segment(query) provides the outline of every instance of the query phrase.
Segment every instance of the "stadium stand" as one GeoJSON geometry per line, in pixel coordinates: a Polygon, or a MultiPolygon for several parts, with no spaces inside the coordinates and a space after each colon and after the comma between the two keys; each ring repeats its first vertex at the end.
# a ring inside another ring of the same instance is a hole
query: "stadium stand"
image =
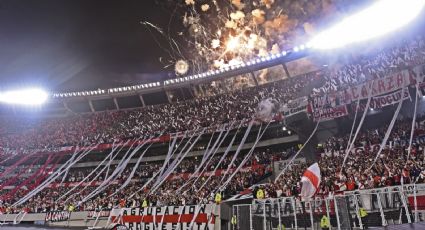
{"type": "MultiPolygon", "coordinates": [[[[421,36],[394,46],[359,59],[349,64],[325,68],[316,72],[242,90],[167,104],[150,106],[144,108],[119,111],[112,111],[75,115],[64,118],[47,118],[41,121],[18,117],[2,118],[0,134],[1,157],[0,166],[0,212],[5,213],[18,213],[24,210],[29,213],[39,213],[68,210],[70,206],[80,210],[112,209],[117,207],[170,206],[212,203],[217,202],[215,195],[219,191],[225,200],[237,194],[250,193],[252,188],[260,184],[265,191],[265,198],[299,197],[301,189],[300,178],[313,159],[295,164],[276,181],[271,180],[276,176],[272,166],[274,162],[282,161],[294,156],[302,142],[295,140],[286,145],[281,143],[270,149],[266,146],[258,147],[248,159],[244,160],[251,153],[245,150],[241,156],[235,148],[229,154],[221,152],[204,162],[210,143],[205,139],[196,146],[204,155],[183,157],[174,165],[168,161],[168,148],[173,150],[173,136],[184,135],[176,150],[182,151],[188,149],[184,146],[197,143],[188,136],[200,136],[205,133],[214,141],[221,139],[213,136],[226,131],[236,130],[237,125],[248,133],[252,124],[249,119],[255,116],[258,103],[273,97],[280,105],[301,97],[308,97],[310,104],[307,110],[310,119],[314,97],[345,90],[353,86],[393,74],[425,63],[425,43],[421,36]],[[108,143],[109,148],[96,150],[104,155],[90,154],[82,158],[81,167],[71,167],[66,174],[56,178],[52,183],[18,205],[13,205],[41,185],[57,170],[78,154],[72,154],[76,146],[97,146],[108,143]],[[130,157],[132,164],[121,164],[129,152],[139,144],[136,140],[152,138],[158,138],[153,156],[163,156],[161,160],[139,164],[134,162],[142,153],[130,157]],[[122,144],[130,142],[134,144],[118,149],[114,164],[101,164],[106,171],[93,174],[102,158],[122,144]],[[117,171],[120,171],[104,190],[86,200],[87,196],[103,186],[102,182],[117,171]],[[172,169],[161,183],[151,179],[164,170],[164,164],[172,169]],[[305,94],[303,90],[319,82],[324,83],[305,94]],[[217,190],[228,178],[229,182],[223,189],[217,190]],[[191,176],[199,172],[200,165],[204,174],[200,176],[191,176]],[[78,188],[74,193],[68,193],[76,184],[78,188]],[[234,177],[229,176],[233,171],[225,173],[229,168],[235,171],[234,177]],[[130,183],[122,189],[130,177],[130,183]],[[240,165],[243,170],[236,170],[240,165]]],[[[324,140],[320,140],[315,153],[322,175],[322,182],[317,196],[327,197],[351,191],[425,182],[425,143],[420,141],[425,131],[425,116],[419,113],[416,119],[413,148],[408,158],[408,152],[412,116],[405,116],[397,120],[388,140],[389,146],[385,147],[375,163],[374,159],[389,125],[387,114],[393,112],[395,105],[370,116],[377,122],[363,126],[354,144],[354,153],[350,153],[344,167],[341,167],[351,138],[349,130],[343,130],[324,140]]],[[[271,126],[276,125],[274,134],[268,134],[271,138],[283,137],[281,127],[285,124],[285,114],[281,113],[272,120],[271,126]]],[[[269,123],[258,122],[253,127],[259,132],[269,123]]],[[[242,130],[235,144],[245,143],[242,130]]],[[[256,142],[256,132],[250,135],[250,143],[256,142]]],[[[353,123],[353,116],[340,119],[353,123]]],[[[226,144],[234,144],[230,139],[223,138],[226,144]]],[[[292,136],[286,132],[285,137],[292,136]]]]}

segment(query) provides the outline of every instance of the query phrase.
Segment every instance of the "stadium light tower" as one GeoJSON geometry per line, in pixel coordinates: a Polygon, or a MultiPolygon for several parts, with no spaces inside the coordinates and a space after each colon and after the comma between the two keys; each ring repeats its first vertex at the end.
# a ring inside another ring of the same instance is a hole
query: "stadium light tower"
{"type": "Polygon", "coordinates": [[[33,88],[28,88],[30,89],[15,90],[0,92],[0,102],[11,104],[28,105],[40,105],[44,103],[47,99],[48,97],[48,93],[41,89],[33,88]]]}
{"type": "Polygon", "coordinates": [[[309,43],[310,46],[317,49],[330,49],[339,48],[351,44],[364,41],[378,37],[401,28],[410,22],[420,14],[425,4],[425,0],[380,0],[369,7],[355,14],[344,19],[339,23],[327,30],[320,33],[312,39],[309,43]]]}

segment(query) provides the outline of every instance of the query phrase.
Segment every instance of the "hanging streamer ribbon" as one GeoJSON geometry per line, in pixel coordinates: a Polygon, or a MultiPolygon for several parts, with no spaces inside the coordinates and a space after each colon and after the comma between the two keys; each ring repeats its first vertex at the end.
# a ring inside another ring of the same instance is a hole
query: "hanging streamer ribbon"
{"type": "MultiPolygon", "coordinates": [[[[182,144],[187,134],[187,130],[178,146],[174,149],[174,145],[172,144],[169,148],[169,153],[166,158],[162,167],[159,175],[153,186],[154,187],[156,187],[160,182],[166,178],[167,177],[163,176],[167,174],[167,170],[173,166],[177,161],[178,157],[177,158],[172,161],[170,165],[169,162],[177,151],[178,151],[178,147],[182,144]],[[163,171],[166,169],[167,169],[165,172],[163,171]]],[[[195,133],[194,133],[185,144],[179,153],[179,155],[178,156],[181,154],[195,135],[195,133]]]]}
{"type": "Polygon", "coordinates": [[[288,168],[298,156],[302,151],[304,148],[310,141],[315,134],[321,121],[320,118],[317,122],[315,127],[308,139],[306,141],[297,152],[291,159],[282,171],[276,176],[275,181],[276,182],[280,177],[281,176],[285,173],[288,168]]]}
{"type": "MultiPolygon", "coordinates": [[[[22,204],[37,194],[41,191],[60,176],[68,169],[83,158],[84,157],[95,149],[96,149],[98,145],[97,145],[90,147],[81,153],[73,162],[69,160],[64,164],[42,183],[37,187],[19,200],[14,203],[11,207],[15,207],[22,204]],[[65,170],[61,170],[64,168],[65,168],[65,170]]],[[[74,152],[74,154],[78,154],[78,147],[74,152]]]]}
{"type": "MultiPolygon", "coordinates": [[[[153,184],[152,188],[156,188],[158,185],[159,184],[168,177],[170,169],[172,169],[179,160],[182,154],[186,149],[191,142],[194,136],[196,136],[196,132],[194,132],[190,138],[186,142],[182,148],[172,162],[168,164],[168,162],[161,168],[161,172],[158,177],[154,184],[153,184]],[[166,167],[166,171],[165,169],[166,167]]],[[[172,159],[174,155],[178,150],[178,145],[172,152],[172,153],[168,159],[168,161],[172,160],[172,159]]],[[[182,139],[182,140],[179,145],[179,146],[183,143],[184,139],[182,139]]],[[[185,135],[185,137],[187,133],[186,131],[185,135]]]]}
{"type": "Polygon", "coordinates": [[[175,159],[179,159],[177,163],[172,167],[170,169],[166,174],[163,180],[155,187],[151,190],[150,190],[149,194],[151,194],[155,192],[166,180],[166,179],[175,169],[181,162],[186,156],[190,150],[192,150],[195,145],[198,141],[199,139],[204,133],[206,129],[207,128],[203,128],[202,132],[200,133],[192,144],[182,156],[175,159]]]}
{"type": "Polygon", "coordinates": [[[119,188],[112,194],[107,197],[110,197],[116,194],[128,185],[133,177],[143,157],[148,150],[149,150],[153,143],[152,143],[145,149],[138,159],[135,165],[132,170],[132,171],[126,181],[122,184],[120,188],[119,188]]]}
{"type": "Polygon", "coordinates": [[[131,152],[127,158],[122,158],[126,160],[125,161],[115,169],[111,175],[106,179],[93,191],[88,195],[81,200],[79,205],[84,203],[88,200],[95,196],[106,189],[110,184],[108,183],[111,181],[121,174],[124,170],[130,160],[134,155],[136,153],[147,143],[147,141],[143,141],[143,143],[139,146],[135,147],[133,151],[131,152]]]}
{"type": "MultiPolygon", "coordinates": [[[[373,80],[372,83],[370,85],[368,92],[368,99],[361,119],[359,123],[355,134],[351,142],[348,143],[349,148],[347,149],[346,150],[343,162],[341,168],[341,173],[343,169],[350,153],[354,146],[354,144],[360,131],[366,116],[370,106],[370,104],[372,97],[372,89],[374,82],[373,80]]],[[[358,107],[356,108],[356,112],[357,114],[358,107]]],[[[354,122],[355,124],[355,119],[354,122]]],[[[353,126],[354,128],[354,123],[353,126]]]]}
{"type": "MultiPolygon", "coordinates": [[[[413,139],[415,128],[415,126],[417,115],[418,100],[419,94],[418,84],[416,84],[415,87],[415,102],[413,118],[412,117],[411,131],[410,135],[408,151],[407,160],[408,160],[410,158],[411,150],[413,139]]],[[[407,161],[406,160],[406,165],[407,163],[407,161]]]]}
{"type": "Polygon", "coordinates": [[[215,133],[213,132],[210,139],[204,152],[202,155],[203,156],[200,165],[195,171],[192,175],[191,174],[187,182],[178,189],[177,192],[178,192],[182,189],[188,184],[189,184],[191,180],[194,176],[199,170],[200,167],[203,163],[202,162],[204,162],[206,157],[211,150],[212,148],[210,150],[210,145],[211,145],[213,138],[214,140],[214,135],[215,133]]]}
{"type": "MultiPolygon", "coordinates": [[[[225,189],[232,179],[240,170],[246,163],[249,160],[253,153],[259,141],[267,130],[271,122],[271,119],[261,133],[261,128],[260,128],[256,139],[253,145],[246,156],[245,157],[239,165],[222,186],[215,191],[219,191],[225,189]]],[[[226,176],[225,174],[223,178],[226,176]]]]}
{"type": "MultiPolygon", "coordinates": [[[[110,158],[119,146],[120,145],[115,146],[114,147],[115,143],[113,143],[111,151],[98,165],[94,170],[93,170],[75,186],[73,187],[64,194],[57,199],[56,202],[60,201],[62,199],[72,192],[76,189],[80,187],[81,183],[82,184],[92,176],[104,163],[108,158],[110,158]]],[[[103,171],[101,170],[98,174],[98,177],[103,171]]],[[[127,142],[122,146],[124,146],[129,142],[127,142]]],[[[94,181],[92,181],[88,184],[90,184],[94,181]]],[[[111,158],[110,161],[109,163],[111,163],[111,158]]]]}
{"type": "Polygon", "coordinates": [[[238,132],[242,124],[243,123],[241,123],[238,128],[230,143],[223,154],[219,161],[215,167],[213,171],[204,182],[199,189],[196,189],[199,191],[204,187],[216,172],[219,167],[224,160],[227,156],[231,149],[236,138],[238,132]]]}
{"type": "MultiPolygon", "coordinates": [[[[413,137],[415,129],[415,126],[417,114],[417,110],[419,93],[418,84],[416,84],[415,87],[415,97],[414,112],[412,120],[410,136],[409,141],[408,152],[405,165],[404,167],[405,169],[407,165],[410,157],[412,144],[413,142],[413,137]]],[[[401,176],[401,180],[402,190],[404,189],[404,176],[401,176]]]]}
{"type": "Polygon", "coordinates": [[[391,121],[384,137],[381,143],[380,147],[378,151],[370,168],[368,169],[371,169],[375,164],[380,154],[385,146],[390,135],[396,120],[398,116],[403,103],[404,97],[403,98],[405,88],[403,87],[401,94],[400,102],[398,104],[397,108],[391,121]]]}
{"type": "MultiPolygon", "coordinates": [[[[230,163],[226,169],[224,175],[227,175],[229,171],[237,157],[243,146],[244,145],[247,138],[249,134],[254,123],[254,120],[251,120],[239,145],[230,163]]],[[[225,176],[223,176],[220,182],[220,184],[222,183],[225,176]]]]}
{"type": "Polygon", "coordinates": [[[185,184],[184,184],[176,191],[178,192],[191,182],[191,179],[198,175],[195,179],[195,181],[191,184],[195,184],[199,178],[201,178],[203,173],[208,169],[208,166],[213,159],[218,150],[221,146],[224,141],[227,137],[231,130],[231,127],[233,127],[233,122],[221,140],[220,139],[221,135],[224,131],[224,127],[216,141],[216,142],[212,148],[208,152],[206,156],[204,154],[204,159],[197,168],[194,173],[192,173],[190,177],[185,184]],[[217,145],[218,140],[220,140],[220,141],[217,145]],[[201,168],[202,168],[201,172],[199,172],[201,168]]]}

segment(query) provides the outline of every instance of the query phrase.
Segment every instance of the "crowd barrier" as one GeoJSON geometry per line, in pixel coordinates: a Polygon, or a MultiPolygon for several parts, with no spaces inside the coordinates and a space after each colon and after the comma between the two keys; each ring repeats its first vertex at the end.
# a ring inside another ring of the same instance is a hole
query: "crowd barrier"
{"type": "Polygon", "coordinates": [[[231,229],[246,229],[261,230],[284,229],[320,229],[320,222],[324,215],[329,219],[332,229],[364,229],[367,227],[380,227],[384,226],[425,221],[425,184],[411,185],[389,187],[377,189],[347,192],[341,195],[337,195],[330,197],[317,197],[308,201],[303,201],[297,198],[292,197],[273,199],[255,200],[252,204],[234,205],[232,209],[234,220],[231,224],[231,229]],[[367,216],[362,216],[361,211],[362,208],[367,214],[367,216]]]}
{"type": "MultiPolygon", "coordinates": [[[[229,224],[230,229],[255,230],[294,229],[320,229],[320,222],[324,216],[328,218],[333,229],[363,229],[367,227],[378,227],[425,221],[425,184],[409,184],[409,185],[380,188],[368,190],[352,191],[330,197],[316,197],[311,200],[307,201],[292,197],[273,199],[255,200],[252,204],[240,205],[233,205],[232,210],[232,219],[229,224]],[[368,215],[364,217],[359,210],[364,210],[368,215]]],[[[202,205],[132,208],[79,212],[55,211],[44,213],[36,213],[0,214],[0,224],[15,224],[31,222],[41,224],[70,227],[109,228],[117,224],[123,225],[130,229],[221,229],[220,212],[220,206],[213,204],[206,204],[202,205]]]]}
{"type": "Polygon", "coordinates": [[[76,212],[60,211],[53,211],[45,213],[34,213],[0,214],[0,225],[10,225],[22,223],[33,223],[52,226],[73,227],[86,227],[92,229],[99,229],[97,228],[109,229],[117,225],[125,225],[129,230],[144,229],[162,229],[166,230],[177,229],[183,230],[188,229],[211,230],[216,229],[220,229],[220,206],[215,204],[206,204],[202,205],[182,206],[147,207],[148,208],[124,208],[107,210],[76,212]]]}

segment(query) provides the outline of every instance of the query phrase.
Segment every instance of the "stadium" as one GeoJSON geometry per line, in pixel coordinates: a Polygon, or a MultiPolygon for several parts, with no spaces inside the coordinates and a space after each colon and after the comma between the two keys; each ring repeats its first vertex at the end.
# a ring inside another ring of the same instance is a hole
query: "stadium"
{"type": "Polygon", "coordinates": [[[226,1],[204,0],[154,1],[62,1],[41,0],[36,2],[0,1],[0,61],[0,225],[0,229],[163,229],[271,230],[292,229],[425,229],[425,0],[387,0],[365,1],[325,0],[297,1],[284,0],[226,1]]]}

